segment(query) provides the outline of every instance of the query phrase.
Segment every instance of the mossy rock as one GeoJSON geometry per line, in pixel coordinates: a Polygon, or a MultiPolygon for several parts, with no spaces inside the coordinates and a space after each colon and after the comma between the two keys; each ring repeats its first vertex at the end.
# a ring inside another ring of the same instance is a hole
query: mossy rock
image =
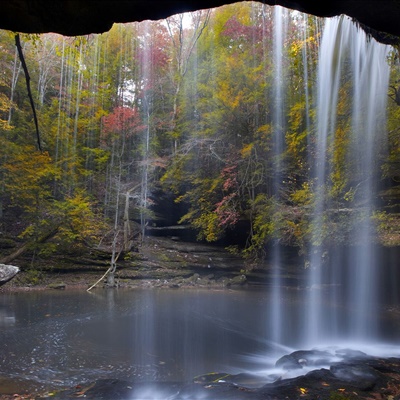
{"type": "Polygon", "coordinates": [[[48,290],[49,289],[64,290],[66,288],[66,284],[62,282],[60,283],[58,283],[54,282],[56,283],[51,283],[48,285],[47,286],[48,290]]]}

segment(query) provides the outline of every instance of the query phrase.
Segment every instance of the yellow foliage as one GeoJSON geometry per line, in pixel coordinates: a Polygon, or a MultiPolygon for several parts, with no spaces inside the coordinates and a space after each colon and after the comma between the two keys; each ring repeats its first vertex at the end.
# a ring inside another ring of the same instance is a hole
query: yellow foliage
{"type": "Polygon", "coordinates": [[[11,106],[11,103],[7,96],[3,93],[0,93],[0,125],[0,129],[4,130],[8,130],[12,128],[11,127],[6,119],[4,119],[7,113],[8,113],[11,106]],[[1,117],[2,115],[3,117],[2,119],[1,117]]]}
{"type": "Polygon", "coordinates": [[[311,186],[309,182],[304,182],[302,185],[301,189],[296,190],[295,192],[291,194],[291,200],[295,203],[299,205],[308,205],[311,203],[313,196],[311,186]]]}
{"type": "Polygon", "coordinates": [[[256,132],[260,134],[260,140],[265,140],[270,136],[272,132],[272,128],[270,124],[266,124],[259,126],[256,132]]]}
{"type": "Polygon", "coordinates": [[[219,220],[217,214],[213,212],[209,212],[207,213],[203,213],[196,219],[193,222],[194,227],[200,229],[199,239],[204,239],[209,242],[212,242],[218,240],[222,231],[219,225],[219,220]]]}
{"type": "Polygon", "coordinates": [[[333,155],[332,159],[333,163],[333,169],[331,174],[332,188],[331,195],[334,197],[346,197],[347,193],[343,195],[343,192],[347,184],[347,180],[348,180],[346,172],[347,164],[348,164],[346,159],[349,140],[349,135],[348,131],[339,126],[336,131],[333,150],[333,155]]]}
{"type": "Polygon", "coordinates": [[[13,201],[13,204],[23,206],[27,212],[34,212],[39,205],[43,206],[42,201],[49,196],[50,189],[49,184],[59,177],[59,171],[53,163],[51,158],[47,152],[40,153],[35,150],[33,146],[19,146],[18,149],[10,148],[13,150],[8,153],[8,160],[3,166],[5,173],[5,185],[10,196],[13,201]]]}
{"type": "Polygon", "coordinates": [[[78,192],[73,196],[68,197],[64,202],[60,203],[59,207],[62,214],[64,224],[61,226],[60,231],[66,236],[73,240],[81,238],[87,240],[91,240],[95,239],[101,227],[99,225],[99,220],[93,211],[90,199],[82,192],[78,192]]]}
{"type": "Polygon", "coordinates": [[[245,5],[247,4],[237,4],[235,8],[238,8],[235,10],[235,14],[238,20],[239,21],[244,25],[250,25],[252,22],[252,17],[249,12],[250,8],[245,5]]]}
{"type": "Polygon", "coordinates": [[[254,146],[254,143],[249,143],[242,148],[240,152],[242,157],[243,158],[247,158],[251,156],[252,150],[254,146]]]}
{"type": "Polygon", "coordinates": [[[295,57],[299,54],[298,53],[302,51],[303,43],[301,42],[293,42],[290,47],[289,52],[293,57],[295,57]]]}

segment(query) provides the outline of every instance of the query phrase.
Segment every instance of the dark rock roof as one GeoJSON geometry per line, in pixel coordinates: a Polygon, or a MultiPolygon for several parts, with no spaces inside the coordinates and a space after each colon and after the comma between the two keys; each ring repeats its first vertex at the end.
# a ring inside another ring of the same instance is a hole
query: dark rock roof
{"type": "MultiPolygon", "coordinates": [[[[18,32],[35,33],[54,32],[69,36],[75,36],[108,31],[114,22],[130,22],[148,19],[160,19],[181,12],[215,7],[234,2],[229,0],[176,1],[154,0],[60,0],[56,1],[40,0],[1,0],[0,28],[18,32]]],[[[268,0],[264,2],[272,5],[277,4],[319,16],[329,16],[345,14],[355,19],[368,31],[381,41],[392,44],[400,39],[400,0],[326,0],[322,1],[306,0],[268,0]]]]}

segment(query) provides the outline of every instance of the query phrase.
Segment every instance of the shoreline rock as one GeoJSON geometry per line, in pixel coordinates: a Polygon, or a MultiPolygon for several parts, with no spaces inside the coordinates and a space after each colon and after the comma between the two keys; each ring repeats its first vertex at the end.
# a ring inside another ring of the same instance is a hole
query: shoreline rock
{"type": "MultiPolygon", "coordinates": [[[[274,382],[255,388],[248,387],[243,382],[252,378],[246,374],[233,375],[222,373],[214,373],[194,378],[193,382],[180,383],[176,382],[131,382],[114,379],[99,379],[94,382],[51,394],[51,396],[38,396],[36,400],[53,399],[70,399],[83,396],[87,399],[106,400],[138,400],[160,398],[167,398],[171,400],[179,400],[187,398],[199,398],[216,400],[220,399],[229,400],[264,400],[305,399],[309,400],[356,399],[400,399],[400,358],[394,358],[384,359],[365,355],[361,357],[351,357],[339,362],[335,362],[328,368],[316,369],[295,378],[287,379],[278,379],[274,382]]],[[[315,357],[315,351],[297,351],[307,358],[315,357]]],[[[286,356],[295,359],[299,354],[292,353],[286,356]]]]}
{"type": "Polygon", "coordinates": [[[20,268],[16,266],[4,264],[0,264],[0,286],[6,283],[16,276],[20,270],[20,268]]]}

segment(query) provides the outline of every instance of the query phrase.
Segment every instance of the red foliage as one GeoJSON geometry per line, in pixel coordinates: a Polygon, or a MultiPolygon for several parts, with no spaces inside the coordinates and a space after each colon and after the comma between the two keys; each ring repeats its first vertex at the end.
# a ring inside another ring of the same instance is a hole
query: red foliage
{"type": "Polygon", "coordinates": [[[115,107],[112,113],[102,118],[103,128],[101,135],[101,145],[103,148],[109,146],[114,142],[122,138],[128,138],[143,132],[147,128],[142,122],[141,116],[137,110],[129,107],[115,107]]]}
{"type": "Polygon", "coordinates": [[[237,167],[236,165],[232,165],[224,168],[221,173],[221,175],[225,180],[223,184],[223,191],[227,191],[231,189],[235,189],[237,186],[237,167]]]}
{"type": "Polygon", "coordinates": [[[225,227],[230,226],[234,226],[238,222],[239,218],[239,213],[237,210],[237,202],[239,198],[237,175],[237,165],[233,164],[224,168],[221,172],[221,176],[224,180],[222,186],[224,192],[228,192],[222,199],[221,201],[215,204],[216,208],[215,211],[218,216],[219,220],[219,225],[225,227]]]}
{"type": "Polygon", "coordinates": [[[143,130],[145,127],[142,123],[140,116],[137,110],[129,107],[116,107],[110,115],[103,117],[103,129],[104,133],[124,134],[127,136],[137,133],[143,130]]]}
{"type": "Polygon", "coordinates": [[[137,59],[142,70],[141,74],[143,78],[143,83],[142,91],[152,90],[155,85],[155,81],[159,75],[159,71],[167,67],[170,60],[168,54],[168,50],[170,46],[168,33],[165,27],[161,24],[153,22],[150,24],[142,24],[140,33],[141,41],[140,45],[137,50],[137,59]]]}
{"type": "Polygon", "coordinates": [[[239,213],[236,209],[234,199],[238,196],[238,192],[234,192],[224,197],[221,201],[217,203],[215,211],[218,216],[220,226],[234,226],[238,222],[239,218],[239,213]]]}
{"type": "Polygon", "coordinates": [[[222,34],[227,37],[235,41],[244,40],[250,42],[257,43],[263,41],[263,31],[262,27],[258,26],[254,26],[244,25],[238,20],[236,16],[234,16],[228,20],[225,25],[224,30],[222,34]]]}

